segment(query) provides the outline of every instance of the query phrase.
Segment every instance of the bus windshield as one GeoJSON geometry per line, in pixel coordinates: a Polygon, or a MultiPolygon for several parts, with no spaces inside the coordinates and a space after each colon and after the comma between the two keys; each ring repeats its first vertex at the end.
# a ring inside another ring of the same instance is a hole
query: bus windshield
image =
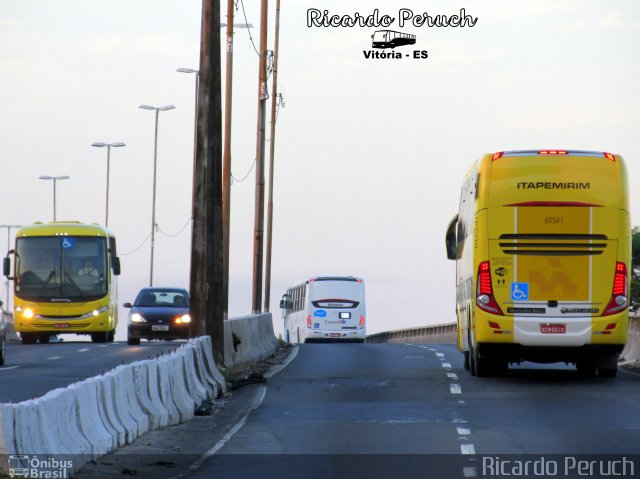
{"type": "Polygon", "coordinates": [[[28,237],[18,238],[16,242],[16,296],[26,300],[52,302],[76,302],[93,300],[104,297],[108,291],[108,277],[106,239],[101,237],[63,236],[53,237],[28,237]]]}

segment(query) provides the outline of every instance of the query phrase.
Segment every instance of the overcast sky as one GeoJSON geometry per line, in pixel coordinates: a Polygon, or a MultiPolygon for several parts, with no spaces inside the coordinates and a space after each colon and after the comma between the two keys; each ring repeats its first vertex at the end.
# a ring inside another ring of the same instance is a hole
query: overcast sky
{"type": "MultiPolygon", "coordinates": [[[[624,155],[630,172],[632,223],[640,224],[640,199],[634,186],[640,183],[640,89],[640,3],[634,0],[602,1],[457,1],[282,0],[279,81],[286,105],[280,111],[277,123],[272,308],[276,333],[282,330],[278,300],[288,285],[298,280],[321,274],[353,274],[366,280],[369,333],[454,320],[454,264],[445,258],[444,232],[456,210],[462,178],[470,165],[484,153],[511,149],[552,148],[595,149],[624,155]],[[328,9],[330,14],[367,16],[375,9],[397,19],[401,7],[417,13],[457,15],[462,7],[478,21],[473,28],[433,28],[405,25],[402,31],[416,35],[416,45],[400,48],[402,59],[366,59],[375,28],[307,28],[307,9],[328,9]],[[403,56],[415,50],[429,52],[426,60],[403,56]]],[[[120,302],[130,301],[149,280],[154,114],[137,106],[174,104],[177,109],[159,114],[158,199],[155,283],[188,287],[193,144],[194,76],[175,72],[177,67],[199,68],[200,0],[0,0],[0,158],[2,173],[0,224],[22,224],[52,220],[52,184],[38,179],[39,175],[70,175],[58,188],[58,218],[104,223],[106,150],[90,147],[92,141],[125,142],[127,147],[112,150],[110,225],[118,236],[123,272],[120,278],[120,302]]],[[[245,29],[235,34],[232,174],[240,180],[249,173],[255,156],[258,57],[245,29]]],[[[250,313],[255,178],[252,170],[245,181],[233,183],[232,197],[230,316],[250,313]]],[[[243,0],[254,39],[258,43],[259,1],[243,0]]],[[[118,340],[126,335],[126,311],[122,309],[118,340]]],[[[273,28],[275,0],[270,1],[269,26],[273,28]]],[[[0,245],[6,248],[6,232],[0,230],[0,245]]],[[[240,4],[235,22],[245,22],[240,4]]]]}

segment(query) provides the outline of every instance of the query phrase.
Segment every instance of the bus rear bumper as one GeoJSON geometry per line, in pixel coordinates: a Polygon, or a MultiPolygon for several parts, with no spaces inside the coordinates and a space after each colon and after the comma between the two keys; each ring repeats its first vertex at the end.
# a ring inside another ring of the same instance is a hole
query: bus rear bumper
{"type": "Polygon", "coordinates": [[[363,342],[366,338],[366,329],[361,329],[359,330],[344,330],[328,331],[324,330],[322,331],[313,330],[307,331],[305,342],[330,342],[334,341],[347,342],[363,342]]]}
{"type": "Polygon", "coordinates": [[[597,358],[603,358],[621,354],[624,347],[623,345],[596,345],[590,344],[579,347],[527,346],[519,344],[510,344],[484,343],[479,345],[480,355],[484,357],[499,358],[507,361],[511,363],[518,363],[524,361],[529,361],[539,363],[554,363],[558,362],[573,363],[584,361],[591,361],[597,358]]]}

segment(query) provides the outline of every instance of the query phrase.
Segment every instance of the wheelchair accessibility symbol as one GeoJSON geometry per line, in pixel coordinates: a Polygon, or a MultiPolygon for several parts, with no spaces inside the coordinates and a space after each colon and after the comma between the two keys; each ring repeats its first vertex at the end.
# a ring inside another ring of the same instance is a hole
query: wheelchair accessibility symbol
{"type": "Polygon", "coordinates": [[[511,300],[528,300],[529,293],[528,289],[529,287],[528,283],[511,283],[511,300]]]}

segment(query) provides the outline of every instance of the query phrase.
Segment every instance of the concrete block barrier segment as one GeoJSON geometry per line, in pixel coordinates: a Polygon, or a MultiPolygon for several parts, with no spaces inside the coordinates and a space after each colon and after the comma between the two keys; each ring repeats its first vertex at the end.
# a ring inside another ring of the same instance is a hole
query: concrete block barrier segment
{"type": "Polygon", "coordinates": [[[635,361],[640,359],[640,318],[629,316],[629,331],[627,343],[620,357],[629,362],[635,361]]]}
{"type": "Polygon", "coordinates": [[[101,379],[94,378],[81,382],[72,384],[68,388],[76,392],[77,420],[81,431],[88,440],[92,447],[92,455],[96,458],[101,456],[111,451],[113,442],[113,438],[101,420],[98,404],[98,386],[97,382],[101,379]]]}
{"type": "Polygon", "coordinates": [[[138,436],[138,424],[131,414],[128,407],[128,398],[126,378],[123,372],[124,366],[120,366],[114,370],[107,373],[103,376],[103,380],[110,383],[114,398],[113,402],[116,415],[125,432],[124,444],[131,444],[138,436]]]}
{"type": "Polygon", "coordinates": [[[138,385],[136,385],[134,381],[133,370],[130,365],[124,365],[117,368],[121,368],[121,372],[126,393],[127,407],[130,414],[137,424],[137,436],[140,436],[149,430],[149,421],[148,417],[141,407],[136,392],[138,385]]]}
{"type": "Polygon", "coordinates": [[[0,474],[8,475],[9,473],[8,455],[12,455],[16,454],[15,448],[14,431],[14,409],[15,405],[11,404],[0,404],[0,474]]]}
{"type": "Polygon", "coordinates": [[[186,386],[186,381],[184,373],[184,356],[180,354],[174,353],[168,357],[169,363],[169,386],[174,403],[180,414],[180,422],[186,421],[194,417],[196,405],[189,393],[186,386]]]}
{"type": "Polygon", "coordinates": [[[146,362],[137,361],[129,365],[132,370],[135,387],[134,388],[138,404],[142,410],[147,416],[148,420],[149,430],[154,430],[161,427],[161,412],[150,398],[148,371],[148,367],[146,362]]]}
{"type": "Polygon", "coordinates": [[[210,336],[203,336],[202,339],[202,348],[204,355],[205,363],[205,367],[209,373],[217,382],[222,394],[226,394],[227,390],[226,381],[221,373],[218,369],[214,359],[213,354],[212,341],[210,336]]]}
{"type": "Polygon", "coordinates": [[[177,425],[180,421],[180,413],[177,408],[173,399],[170,382],[170,358],[166,356],[161,358],[157,362],[157,377],[159,396],[164,407],[168,413],[168,425],[177,425]]]}
{"type": "Polygon", "coordinates": [[[205,388],[207,392],[207,399],[211,400],[218,396],[218,385],[214,378],[209,373],[206,367],[205,362],[204,355],[202,347],[203,343],[200,337],[194,340],[194,347],[192,350],[194,357],[194,361],[196,372],[201,383],[205,388]]]}
{"type": "Polygon", "coordinates": [[[184,374],[185,376],[187,389],[197,408],[207,397],[207,391],[201,382],[197,374],[194,361],[194,354],[193,354],[195,347],[193,344],[188,344],[178,353],[183,355],[184,359],[184,374]]]}
{"type": "Polygon", "coordinates": [[[15,405],[14,414],[14,434],[16,454],[40,454],[46,452],[47,445],[43,438],[44,437],[40,430],[39,424],[38,409],[40,406],[37,400],[28,400],[15,405]]]}
{"type": "Polygon", "coordinates": [[[155,361],[145,361],[144,363],[147,368],[147,390],[151,401],[155,408],[157,409],[159,417],[159,428],[166,427],[169,423],[169,413],[160,396],[158,377],[158,363],[155,361]]]}
{"type": "Polygon", "coordinates": [[[225,321],[224,327],[225,339],[225,366],[233,370],[239,370],[269,356],[275,351],[277,340],[274,335],[272,321],[270,313],[265,313],[235,318],[225,321]]]}
{"type": "Polygon", "coordinates": [[[114,389],[114,381],[112,375],[103,375],[99,383],[99,395],[101,403],[100,407],[106,423],[108,423],[114,437],[114,449],[126,444],[126,430],[125,426],[117,412],[116,402],[117,398],[114,389]]]}

